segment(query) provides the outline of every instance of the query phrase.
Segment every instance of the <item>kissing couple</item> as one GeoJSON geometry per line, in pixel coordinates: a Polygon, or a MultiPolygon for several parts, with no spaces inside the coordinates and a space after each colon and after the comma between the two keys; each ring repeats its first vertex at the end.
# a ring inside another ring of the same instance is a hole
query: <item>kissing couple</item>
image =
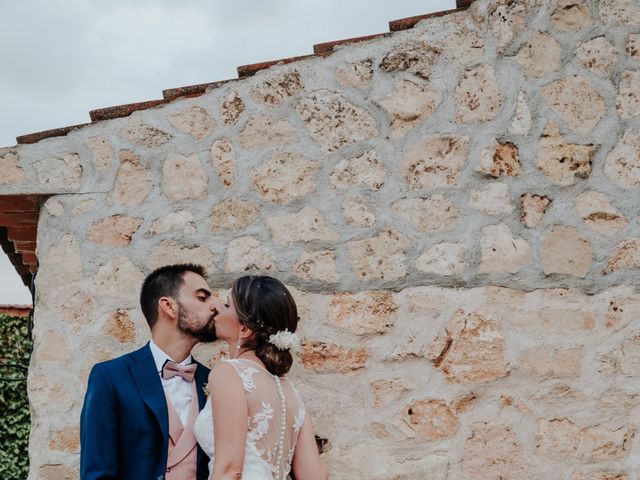
{"type": "Polygon", "coordinates": [[[96,364],[91,370],[81,415],[81,480],[158,480],[285,480],[291,473],[298,480],[323,480],[329,477],[317,449],[311,420],[295,388],[286,375],[294,361],[291,351],[299,341],[295,333],[298,321],[297,307],[288,289],[277,279],[266,276],[244,276],[234,281],[229,292],[217,298],[208,286],[203,266],[190,264],[163,266],[147,276],[141,288],[140,305],[151,331],[151,340],[142,348],[112,360],[96,364]],[[192,358],[191,351],[198,342],[209,342],[218,339],[227,343],[230,359],[222,360],[212,371],[192,358]]]}

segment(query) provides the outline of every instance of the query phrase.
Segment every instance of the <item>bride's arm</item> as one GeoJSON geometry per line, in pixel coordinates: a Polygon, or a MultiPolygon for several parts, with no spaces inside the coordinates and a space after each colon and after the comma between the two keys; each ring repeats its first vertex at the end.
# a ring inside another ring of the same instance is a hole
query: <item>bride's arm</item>
{"type": "Polygon", "coordinates": [[[299,433],[294,453],[292,464],[292,469],[295,476],[296,480],[324,480],[329,479],[327,469],[319,454],[310,417],[306,414],[303,424],[299,433]]]}
{"type": "Polygon", "coordinates": [[[209,378],[209,384],[211,388],[211,393],[214,423],[214,435],[215,457],[211,480],[230,480],[241,479],[244,461],[248,419],[248,407],[243,385],[233,366],[223,362],[212,371],[209,378]]]}

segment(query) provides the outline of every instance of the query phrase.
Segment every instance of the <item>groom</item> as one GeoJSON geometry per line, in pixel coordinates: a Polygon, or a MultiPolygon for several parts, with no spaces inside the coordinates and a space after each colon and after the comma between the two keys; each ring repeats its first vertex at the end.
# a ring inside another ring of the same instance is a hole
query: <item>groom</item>
{"type": "Polygon", "coordinates": [[[151,341],[142,348],[118,358],[95,365],[91,371],[81,416],[81,480],[109,479],[130,480],[206,480],[208,473],[208,457],[197,445],[193,432],[193,422],[206,401],[204,391],[209,369],[191,359],[191,350],[199,342],[208,342],[216,339],[213,323],[213,297],[206,281],[203,267],[191,263],[161,267],[150,274],[144,281],[140,296],[141,309],[151,329],[151,341]]]}

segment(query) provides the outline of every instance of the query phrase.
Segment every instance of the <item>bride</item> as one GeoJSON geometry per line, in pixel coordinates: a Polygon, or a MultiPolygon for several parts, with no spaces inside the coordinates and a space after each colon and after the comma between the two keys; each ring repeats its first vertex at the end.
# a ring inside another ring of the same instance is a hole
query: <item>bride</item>
{"type": "Polygon", "coordinates": [[[211,480],[285,480],[291,469],[297,480],[328,479],[328,474],[317,450],[312,424],[298,393],[286,376],[294,360],[290,351],[298,342],[295,332],[298,320],[296,304],[287,288],[276,279],[266,276],[244,276],[235,281],[228,296],[217,301],[214,320],[217,337],[228,343],[230,359],[222,361],[210,374],[209,383],[210,397],[196,421],[194,429],[198,442],[211,459],[209,466],[211,480]]]}

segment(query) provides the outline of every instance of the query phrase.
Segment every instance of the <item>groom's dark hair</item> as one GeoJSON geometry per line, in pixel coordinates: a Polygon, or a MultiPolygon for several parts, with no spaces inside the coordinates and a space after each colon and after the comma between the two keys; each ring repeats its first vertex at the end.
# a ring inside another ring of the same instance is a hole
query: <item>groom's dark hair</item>
{"type": "Polygon", "coordinates": [[[140,299],[141,309],[145,317],[150,328],[152,328],[158,319],[158,302],[161,297],[170,297],[178,300],[179,290],[184,283],[183,279],[185,272],[192,272],[197,274],[206,279],[205,270],[202,266],[189,263],[184,264],[179,264],[163,266],[155,270],[146,277],[141,288],[140,299]]]}

